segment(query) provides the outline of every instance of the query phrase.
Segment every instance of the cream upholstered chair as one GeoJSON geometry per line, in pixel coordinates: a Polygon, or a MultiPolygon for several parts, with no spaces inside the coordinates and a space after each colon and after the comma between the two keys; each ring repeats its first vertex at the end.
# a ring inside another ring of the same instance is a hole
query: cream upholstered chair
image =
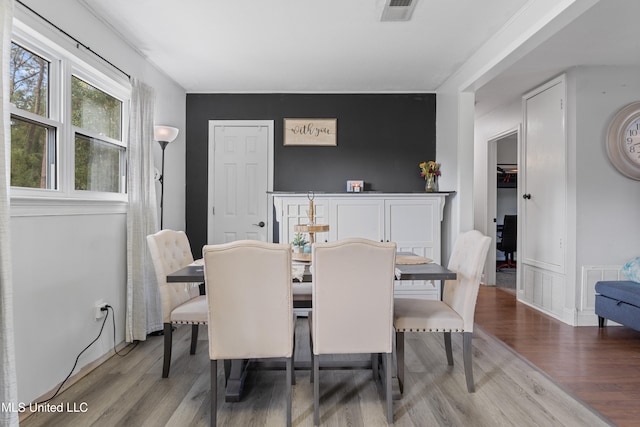
{"type": "Polygon", "coordinates": [[[401,393],[404,386],[404,332],[444,332],[445,349],[449,366],[453,364],[451,341],[451,332],[463,333],[463,357],[467,388],[470,393],[475,391],[472,368],[472,338],[475,308],[481,276],[490,242],[490,238],[475,230],[460,234],[456,242],[447,268],[457,273],[457,280],[449,280],[444,283],[443,301],[400,298],[395,298],[394,311],[394,326],[396,330],[398,376],[401,393]]]}
{"type": "Polygon", "coordinates": [[[162,312],[164,339],[164,356],[162,378],[168,378],[171,360],[173,325],[188,324],[192,325],[192,333],[190,354],[195,354],[198,335],[198,325],[207,324],[207,304],[206,297],[200,294],[198,284],[188,283],[167,283],[166,278],[167,274],[174,272],[194,262],[188,238],[184,232],[165,229],[147,237],[147,241],[154,267],[160,295],[162,312]]]}
{"type": "Polygon", "coordinates": [[[294,340],[294,325],[292,279],[291,248],[289,244],[280,244],[249,240],[242,240],[218,245],[208,245],[203,248],[205,271],[205,284],[209,307],[209,351],[211,362],[211,425],[216,426],[217,408],[217,360],[268,358],[286,358],[286,375],[287,425],[291,426],[291,385],[293,381],[292,365],[294,340]]]}
{"type": "Polygon", "coordinates": [[[378,354],[384,354],[386,367],[384,384],[386,392],[386,409],[388,422],[393,423],[391,388],[392,345],[393,333],[393,296],[395,265],[396,244],[388,242],[384,243],[358,238],[349,238],[327,243],[314,243],[312,250],[313,283],[312,288],[312,310],[309,316],[310,334],[313,357],[311,380],[314,384],[314,424],[319,425],[319,356],[325,354],[342,354],[371,353],[374,377],[377,377],[378,354]]]}

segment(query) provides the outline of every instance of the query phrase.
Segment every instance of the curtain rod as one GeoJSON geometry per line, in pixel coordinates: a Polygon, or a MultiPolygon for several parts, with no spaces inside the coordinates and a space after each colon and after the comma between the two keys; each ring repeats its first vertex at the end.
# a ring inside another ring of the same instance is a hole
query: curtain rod
{"type": "Polygon", "coordinates": [[[120,68],[93,50],[88,46],[80,41],[64,30],[56,25],[39,13],[24,3],[20,0],[14,0],[18,3],[43,20],[47,23],[55,28],[76,43],[76,48],[79,48],[81,46],[94,55],[130,79],[132,77],[120,68]]]}

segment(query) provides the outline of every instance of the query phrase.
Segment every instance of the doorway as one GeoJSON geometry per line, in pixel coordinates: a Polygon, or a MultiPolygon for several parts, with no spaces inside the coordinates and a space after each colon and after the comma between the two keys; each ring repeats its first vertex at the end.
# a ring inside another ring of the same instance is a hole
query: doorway
{"type": "Polygon", "coordinates": [[[270,194],[273,189],[274,124],[272,120],[262,121],[221,121],[211,120],[209,124],[208,203],[208,244],[217,244],[243,239],[266,241],[273,241],[272,225],[273,213],[272,198],[270,194]]]}
{"type": "Polygon", "coordinates": [[[509,229],[517,221],[518,209],[518,174],[519,160],[518,151],[520,130],[519,126],[501,133],[488,141],[488,169],[489,173],[488,186],[488,218],[490,222],[488,226],[488,233],[492,239],[492,245],[487,263],[487,283],[495,285],[515,295],[517,287],[517,252],[509,248],[509,242],[517,238],[517,234],[512,236],[509,229]],[[507,216],[507,224],[505,230],[505,220],[507,216]]]}

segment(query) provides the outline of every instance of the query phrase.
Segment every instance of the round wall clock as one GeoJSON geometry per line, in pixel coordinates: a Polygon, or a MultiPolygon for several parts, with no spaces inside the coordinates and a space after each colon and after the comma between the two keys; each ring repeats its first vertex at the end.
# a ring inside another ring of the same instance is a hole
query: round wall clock
{"type": "Polygon", "coordinates": [[[640,102],[635,102],[626,106],[616,113],[609,125],[606,144],[608,156],[613,165],[624,175],[632,179],[640,180],[640,102]]]}

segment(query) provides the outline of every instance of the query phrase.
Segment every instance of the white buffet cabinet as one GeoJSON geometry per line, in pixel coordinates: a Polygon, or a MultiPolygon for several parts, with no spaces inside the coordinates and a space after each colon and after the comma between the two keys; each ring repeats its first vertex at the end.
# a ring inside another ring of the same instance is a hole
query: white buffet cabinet
{"type": "MultiPolygon", "coordinates": [[[[351,237],[360,237],[378,241],[394,241],[397,245],[398,251],[411,252],[432,259],[439,264],[441,260],[441,226],[447,193],[368,193],[322,193],[314,195],[315,224],[329,224],[329,232],[316,234],[315,238],[317,242],[330,241],[351,237]]],[[[279,223],[279,241],[283,243],[291,242],[295,234],[293,230],[295,225],[308,223],[309,199],[307,193],[273,193],[273,199],[276,219],[279,223]]],[[[395,285],[395,296],[408,296],[432,299],[440,299],[440,283],[427,281],[398,281],[395,285]]]]}

